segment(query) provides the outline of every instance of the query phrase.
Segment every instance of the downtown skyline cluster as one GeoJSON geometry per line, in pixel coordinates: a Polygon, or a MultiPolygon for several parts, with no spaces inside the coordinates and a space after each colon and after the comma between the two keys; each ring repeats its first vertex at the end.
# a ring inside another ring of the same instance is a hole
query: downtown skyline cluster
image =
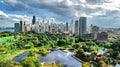
{"type": "Polygon", "coordinates": [[[61,33],[66,32],[70,32],[70,30],[72,34],[74,30],[73,31],[74,27],[73,29],[74,25],[73,19],[71,22],[73,23],[67,23],[69,22],[63,23],[55,23],[55,22],[52,18],[52,20],[47,19],[49,20],[44,19],[40,20],[41,19],[36,19],[36,16],[33,16],[33,18],[31,20],[32,23],[28,23],[25,21],[24,20],[24,19],[19,22],[20,23],[15,23],[14,26],[15,32],[25,32],[29,31],[42,32],[63,32],[61,33]]]}
{"type": "Polygon", "coordinates": [[[23,32],[32,31],[40,33],[39,32],[45,33],[43,32],[49,32],[54,33],[52,32],[57,33],[61,33],[67,35],[69,35],[78,36],[76,37],[80,36],[84,38],[97,39],[99,41],[107,41],[108,39],[108,35],[107,31],[100,31],[98,26],[94,25],[91,24],[90,30],[87,31],[87,17],[81,17],[77,20],[76,21],[72,21],[73,23],[74,24],[69,24],[67,21],[65,24],[61,23],[60,24],[51,22],[52,23],[49,23],[49,19],[46,23],[44,21],[46,20],[39,21],[41,20],[36,20],[36,16],[33,16],[32,20],[31,18],[32,23],[30,24],[25,24],[27,23],[23,20],[22,19],[19,23],[15,23],[14,26],[15,32],[23,32]]]}

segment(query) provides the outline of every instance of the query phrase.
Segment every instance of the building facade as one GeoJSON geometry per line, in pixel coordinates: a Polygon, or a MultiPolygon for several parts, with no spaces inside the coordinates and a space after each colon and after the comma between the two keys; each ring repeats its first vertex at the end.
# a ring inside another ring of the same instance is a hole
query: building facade
{"type": "Polygon", "coordinates": [[[78,20],[76,20],[75,23],[75,31],[74,29],[75,36],[78,36],[79,34],[79,29],[78,31],[79,25],[78,24],[78,20]]]}
{"type": "Polygon", "coordinates": [[[20,32],[23,32],[23,21],[20,21],[20,32]]]}
{"type": "Polygon", "coordinates": [[[66,32],[68,32],[68,22],[66,22],[66,32]]]}
{"type": "Polygon", "coordinates": [[[91,24],[91,33],[95,34],[99,33],[99,27],[91,24]]]}
{"type": "Polygon", "coordinates": [[[100,32],[102,33],[98,33],[97,36],[96,40],[99,42],[103,41],[107,41],[108,39],[108,33],[104,32],[100,32]]]}
{"type": "Polygon", "coordinates": [[[19,32],[20,31],[20,27],[19,23],[15,23],[14,27],[15,31],[15,32],[19,32]]]}
{"type": "Polygon", "coordinates": [[[34,16],[33,15],[32,24],[33,25],[34,25],[36,21],[36,17],[34,16]]]}
{"type": "Polygon", "coordinates": [[[79,20],[79,25],[78,23],[79,27],[79,36],[83,36],[81,35],[86,33],[87,25],[86,27],[87,18],[85,17],[80,17],[79,20]]]}

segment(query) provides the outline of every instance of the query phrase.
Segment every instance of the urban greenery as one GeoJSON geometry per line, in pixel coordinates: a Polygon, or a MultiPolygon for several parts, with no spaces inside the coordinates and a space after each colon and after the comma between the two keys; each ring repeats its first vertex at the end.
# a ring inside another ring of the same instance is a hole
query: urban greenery
{"type": "MultiPolygon", "coordinates": [[[[52,33],[48,32],[42,33],[38,33],[31,31],[33,32],[16,32],[4,32],[0,33],[0,58],[1,62],[0,63],[0,67],[9,67],[7,66],[13,67],[17,66],[18,67],[41,67],[40,60],[37,59],[37,54],[42,54],[40,55],[46,56],[48,52],[49,49],[53,50],[62,49],[74,49],[72,50],[76,53],[75,56],[80,59],[83,63],[82,66],[85,67],[92,67],[90,66],[97,67],[106,67],[113,66],[118,63],[119,65],[120,63],[120,37],[119,35],[117,39],[116,37],[116,41],[112,43],[108,42],[96,42],[96,40],[88,39],[84,39],[78,36],[79,37],[71,36],[67,36],[61,33],[52,33]],[[19,63],[12,61],[12,59],[18,55],[19,55],[25,52],[26,51],[30,52],[27,58],[21,59],[23,60],[19,63]],[[105,54],[102,55],[98,53],[99,50],[106,51],[105,54]],[[7,57],[11,57],[12,58],[7,58],[7,57]]],[[[60,65],[55,64],[57,63],[51,63],[51,65],[57,65],[59,67],[63,67],[60,65]]],[[[46,67],[48,66],[47,64],[46,67]]]]}

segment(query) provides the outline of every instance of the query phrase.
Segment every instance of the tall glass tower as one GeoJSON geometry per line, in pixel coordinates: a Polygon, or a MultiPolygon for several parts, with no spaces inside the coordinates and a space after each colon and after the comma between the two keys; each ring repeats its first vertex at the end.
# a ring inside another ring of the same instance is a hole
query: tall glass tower
{"type": "Polygon", "coordinates": [[[84,35],[86,33],[87,25],[86,27],[87,18],[85,17],[80,17],[79,22],[79,34],[81,37],[83,33],[84,35]]]}
{"type": "Polygon", "coordinates": [[[33,25],[34,25],[36,21],[36,17],[34,16],[33,15],[32,24],[33,25]]]}

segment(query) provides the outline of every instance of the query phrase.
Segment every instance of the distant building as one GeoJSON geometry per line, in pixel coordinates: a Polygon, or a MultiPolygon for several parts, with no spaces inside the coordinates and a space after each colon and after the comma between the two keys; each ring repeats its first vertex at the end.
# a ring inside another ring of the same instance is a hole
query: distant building
{"type": "Polygon", "coordinates": [[[81,37],[83,33],[84,35],[86,33],[87,25],[86,27],[87,18],[85,17],[80,17],[79,22],[78,26],[79,24],[79,34],[81,37]]]}
{"type": "Polygon", "coordinates": [[[23,32],[23,21],[20,21],[20,32],[23,32]]]}
{"type": "Polygon", "coordinates": [[[66,22],[66,32],[68,32],[68,22],[66,22]]]}
{"type": "Polygon", "coordinates": [[[99,27],[91,24],[91,33],[95,34],[99,33],[99,27]]]}
{"type": "Polygon", "coordinates": [[[50,25],[49,24],[48,29],[49,33],[51,29],[50,25]]]}
{"type": "Polygon", "coordinates": [[[40,28],[39,21],[38,21],[34,24],[36,25],[35,28],[36,32],[40,32],[40,28]]]}
{"type": "Polygon", "coordinates": [[[79,25],[78,24],[78,20],[76,20],[75,23],[75,28],[74,33],[75,31],[75,36],[78,36],[79,34],[79,29],[78,31],[79,25]]]}
{"type": "Polygon", "coordinates": [[[23,23],[22,32],[26,32],[27,30],[26,26],[26,22],[23,23]]]}
{"type": "Polygon", "coordinates": [[[49,32],[49,22],[48,20],[46,24],[45,22],[44,28],[45,26],[45,32],[49,32]]]}
{"type": "Polygon", "coordinates": [[[55,23],[54,25],[52,22],[50,26],[51,32],[58,32],[58,28],[59,29],[57,24],[55,23]]]}
{"type": "Polygon", "coordinates": [[[20,27],[19,23],[15,23],[14,27],[15,31],[16,32],[20,32],[20,27]]]}
{"type": "Polygon", "coordinates": [[[33,15],[32,24],[33,25],[34,25],[36,21],[36,17],[34,16],[33,15]]]}
{"type": "Polygon", "coordinates": [[[104,32],[100,32],[102,33],[98,33],[97,36],[96,40],[99,42],[104,41],[108,41],[108,33],[104,32]]]}
{"type": "Polygon", "coordinates": [[[41,22],[40,25],[40,32],[45,32],[44,26],[45,27],[43,22],[41,22]]]}
{"type": "Polygon", "coordinates": [[[32,31],[31,27],[32,28],[29,23],[27,26],[26,24],[26,30],[28,31],[32,31]]]}
{"type": "Polygon", "coordinates": [[[75,27],[74,28],[75,24],[73,20],[74,19],[72,19],[68,26],[68,31],[70,35],[72,35],[76,32],[74,30],[76,29],[74,29],[75,27]]]}
{"type": "Polygon", "coordinates": [[[94,39],[94,34],[90,33],[91,34],[82,34],[82,38],[86,38],[85,39],[87,38],[90,39],[94,39]]]}

